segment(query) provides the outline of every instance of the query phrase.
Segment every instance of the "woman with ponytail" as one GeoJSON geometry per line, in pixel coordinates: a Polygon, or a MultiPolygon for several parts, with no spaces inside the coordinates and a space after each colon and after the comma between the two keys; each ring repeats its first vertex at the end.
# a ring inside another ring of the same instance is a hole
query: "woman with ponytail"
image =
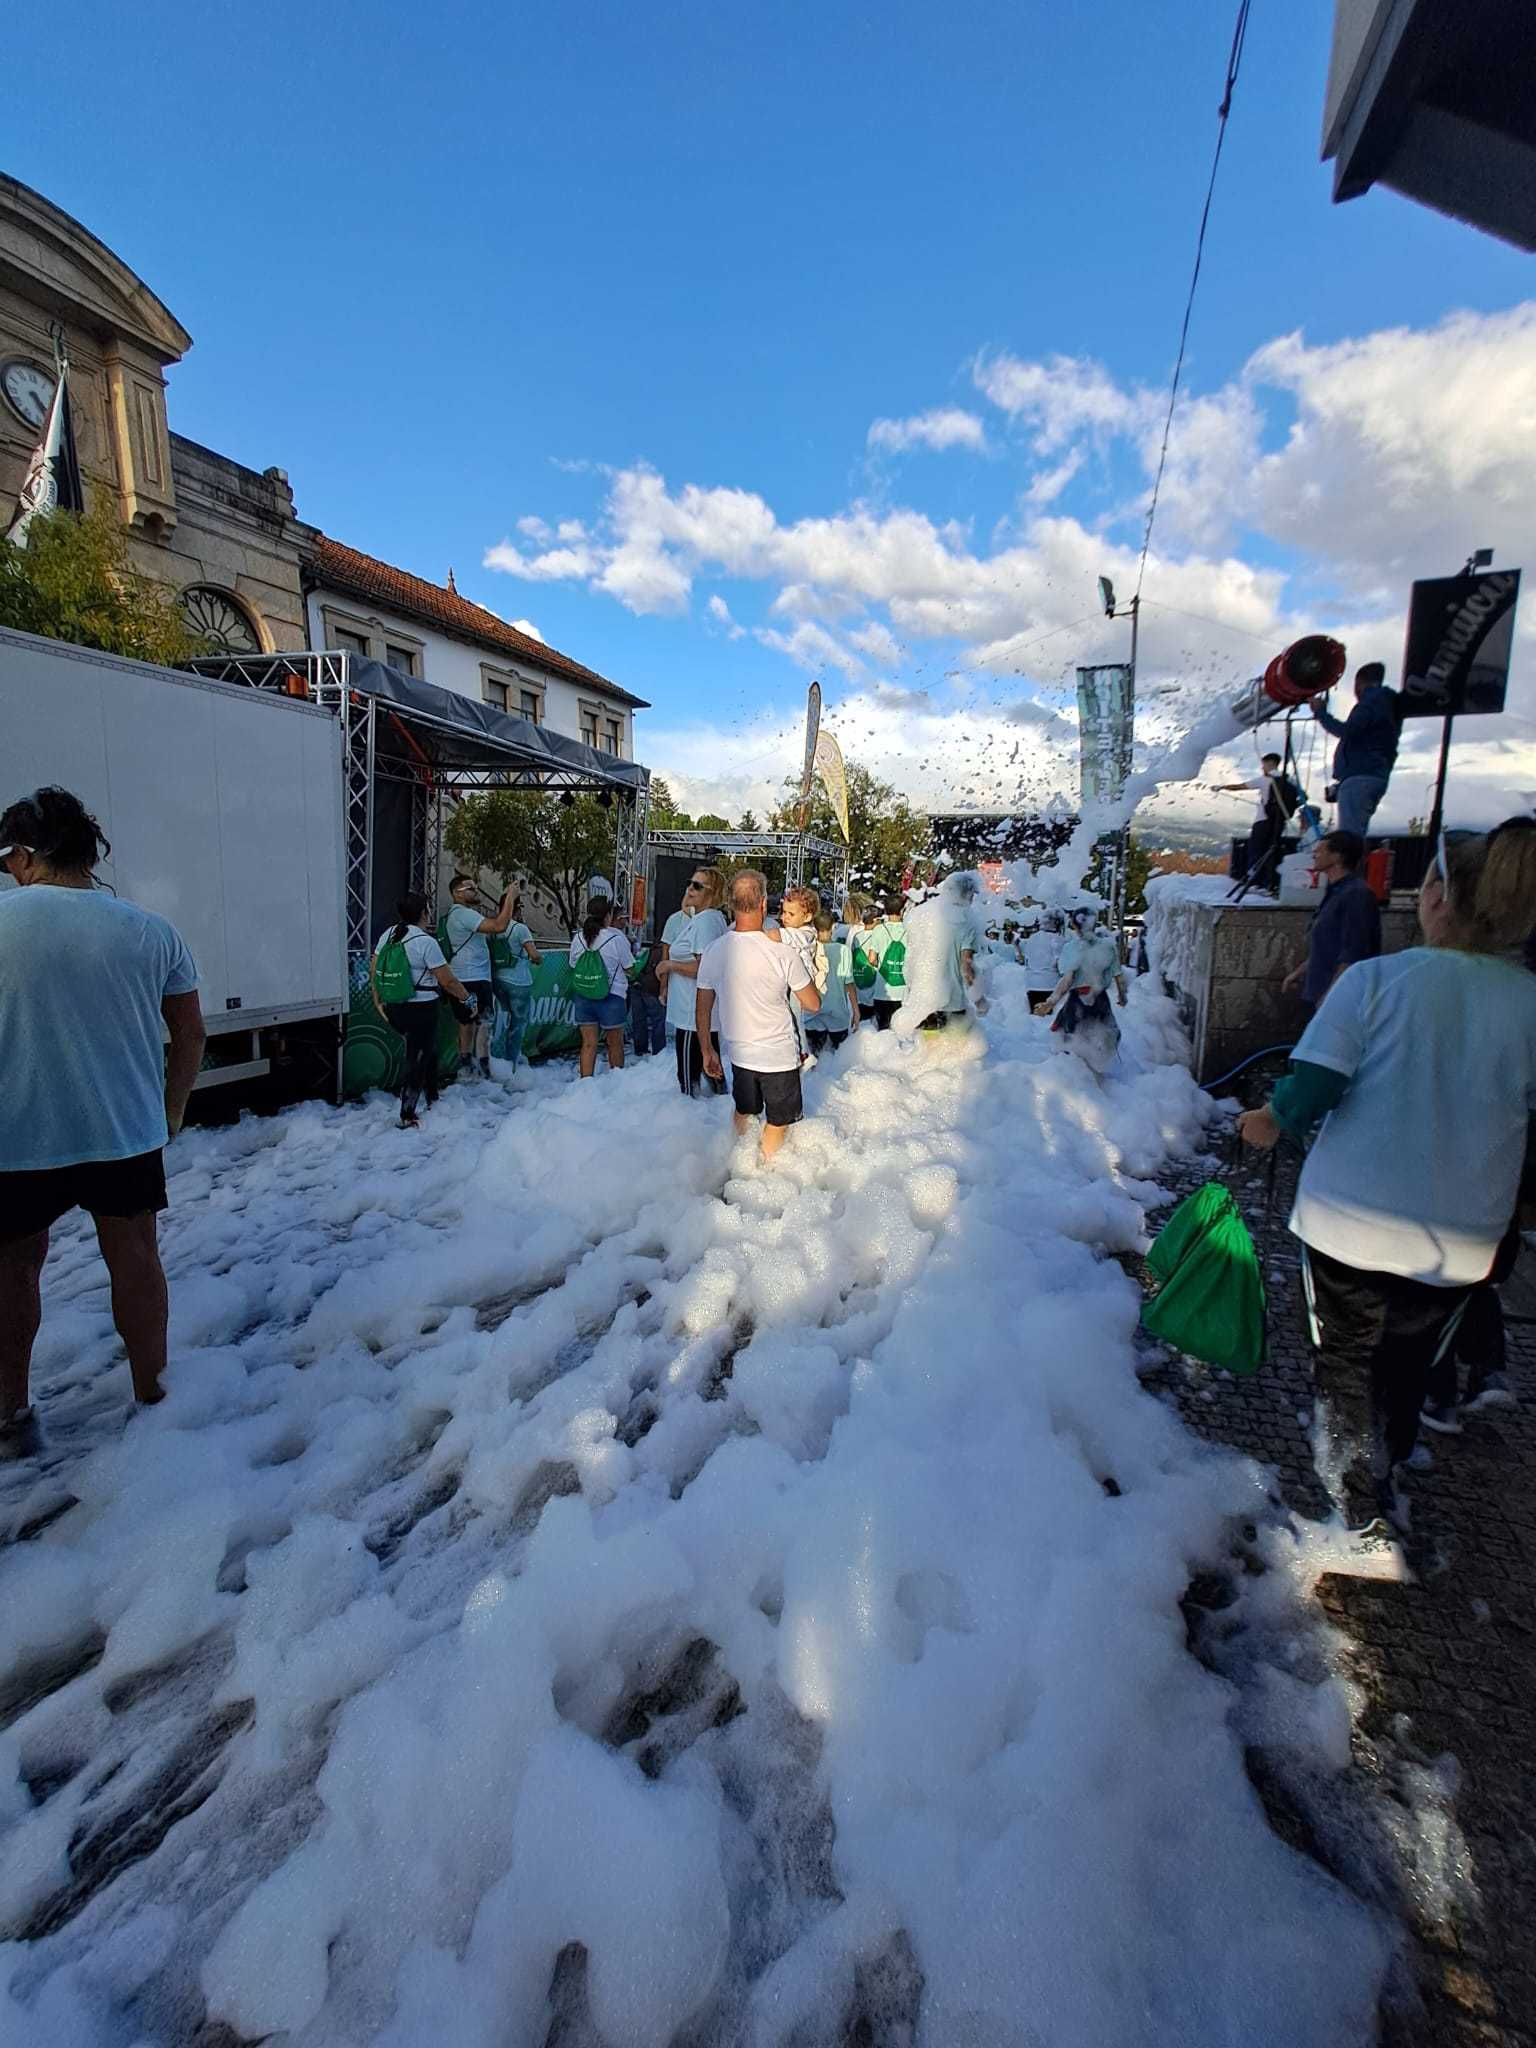
{"type": "Polygon", "coordinates": [[[375,1006],[404,1041],[404,1063],[400,1104],[401,1128],[418,1126],[417,1104],[424,1092],[428,1108],[437,1101],[436,1050],[441,994],[446,994],[463,1017],[473,1017],[467,991],[453,972],[428,924],[429,906],[426,895],[413,891],[398,901],[396,923],[381,934],[371,962],[371,981],[375,1006]],[[408,992],[388,995],[381,990],[381,978],[394,979],[396,969],[408,992]]]}
{"type": "Polygon", "coordinates": [[[624,1030],[627,1013],[628,971],[635,959],[625,930],[613,921],[615,910],[611,897],[595,896],[589,900],[582,926],[573,936],[568,960],[573,974],[574,1012],[580,1035],[579,1071],[582,1079],[594,1076],[599,1033],[604,1037],[610,1069],[622,1068],[624,1061],[624,1030]],[[578,965],[587,954],[593,956],[584,970],[578,965]]]}
{"type": "Polygon", "coordinates": [[[1536,982],[1520,953],[1536,922],[1536,819],[1517,816],[1487,834],[1442,834],[1418,903],[1425,945],[1347,967],[1309,1024],[1270,1103],[1239,1120],[1245,1142],[1266,1150],[1284,1133],[1303,1142],[1322,1119],[1299,1180],[1290,1229],[1299,1237],[1316,1360],[1314,1441],[1320,1472],[1366,1551],[1391,1547],[1390,1523],[1402,1521],[1398,1473],[1412,1452],[1429,1377],[1454,1343],[1470,1293],[1488,1279],[1519,1197],[1530,1119],[1536,1112],[1536,982]]]}

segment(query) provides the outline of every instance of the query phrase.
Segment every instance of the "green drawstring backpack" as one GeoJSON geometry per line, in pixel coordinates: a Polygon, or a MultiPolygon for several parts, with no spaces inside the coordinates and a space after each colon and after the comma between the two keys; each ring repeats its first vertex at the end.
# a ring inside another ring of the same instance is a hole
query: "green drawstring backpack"
{"type": "Polygon", "coordinates": [[[610,995],[610,977],[608,965],[601,951],[601,939],[586,950],[571,963],[571,987],[574,994],[584,1000],[603,1001],[610,995]]]}
{"type": "Polygon", "coordinates": [[[856,988],[862,993],[873,987],[877,977],[877,969],[856,943],[851,945],[851,966],[852,978],[856,988]]]}
{"type": "Polygon", "coordinates": [[[1142,1326],[1184,1354],[1237,1374],[1254,1374],[1265,1357],[1265,1293],[1256,1247],[1228,1188],[1211,1181],[1177,1206],[1147,1254],[1148,1268],[1161,1284],[1156,1294],[1143,1305],[1142,1326]]]}

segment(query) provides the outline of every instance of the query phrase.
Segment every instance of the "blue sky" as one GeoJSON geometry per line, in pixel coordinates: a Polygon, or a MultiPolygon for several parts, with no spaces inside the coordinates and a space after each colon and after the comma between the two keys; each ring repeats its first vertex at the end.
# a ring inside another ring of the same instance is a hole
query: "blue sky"
{"type": "MultiPolygon", "coordinates": [[[[11,25],[7,168],[77,215],[141,273],[195,337],[170,386],[176,428],[251,464],[288,469],[301,513],[338,538],[467,591],[652,700],[641,749],[694,790],[739,803],[793,762],[778,753],[813,670],[843,702],[849,746],[928,797],[995,793],[1003,743],[1029,732],[1037,781],[1050,782],[1066,735],[1027,711],[1060,703],[1073,662],[1115,653],[1113,633],[1090,620],[1098,561],[1127,581],[1160,397],[1171,365],[1233,20],[1229,3],[852,7],[838,4],[403,8],[399,6],[80,8],[11,25]],[[513,575],[483,565],[500,542],[513,575]]],[[[1275,630],[1315,622],[1350,628],[1351,652],[1396,654],[1406,581],[1483,542],[1517,558],[1533,508],[1508,465],[1533,450],[1526,259],[1383,191],[1336,209],[1317,152],[1332,10],[1320,0],[1255,5],[1191,339],[1188,413],[1148,587],[1145,669],[1203,687],[1258,665],[1275,630]],[[1470,452],[1446,392],[1483,393],[1470,452]]],[[[1467,782],[1477,803],[1536,773],[1490,737],[1467,782]]]]}

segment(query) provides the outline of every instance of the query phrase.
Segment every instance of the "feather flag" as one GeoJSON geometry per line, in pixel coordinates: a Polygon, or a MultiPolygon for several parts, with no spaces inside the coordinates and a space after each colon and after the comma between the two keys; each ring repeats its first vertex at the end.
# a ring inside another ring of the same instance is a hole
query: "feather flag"
{"type": "Polygon", "coordinates": [[[808,690],[806,724],[806,735],[797,829],[803,834],[806,828],[810,805],[820,723],[822,695],[819,683],[813,681],[808,690]]]}
{"type": "Polygon", "coordinates": [[[817,740],[814,759],[814,768],[829,798],[847,844],[851,839],[849,822],[848,789],[846,771],[839,744],[830,732],[820,732],[817,740]]]}

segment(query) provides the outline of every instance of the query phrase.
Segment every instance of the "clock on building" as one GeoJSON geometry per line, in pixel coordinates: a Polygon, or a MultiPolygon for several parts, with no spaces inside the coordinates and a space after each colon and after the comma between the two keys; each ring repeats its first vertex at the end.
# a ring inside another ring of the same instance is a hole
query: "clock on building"
{"type": "Polygon", "coordinates": [[[181,609],[191,631],[206,642],[214,653],[244,654],[262,652],[261,641],[251,620],[233,598],[215,587],[194,585],[183,591],[180,598],[181,609]]]}
{"type": "Polygon", "coordinates": [[[46,419],[56,388],[56,379],[53,373],[26,359],[13,357],[0,365],[0,393],[13,412],[31,429],[40,428],[46,419]]]}

